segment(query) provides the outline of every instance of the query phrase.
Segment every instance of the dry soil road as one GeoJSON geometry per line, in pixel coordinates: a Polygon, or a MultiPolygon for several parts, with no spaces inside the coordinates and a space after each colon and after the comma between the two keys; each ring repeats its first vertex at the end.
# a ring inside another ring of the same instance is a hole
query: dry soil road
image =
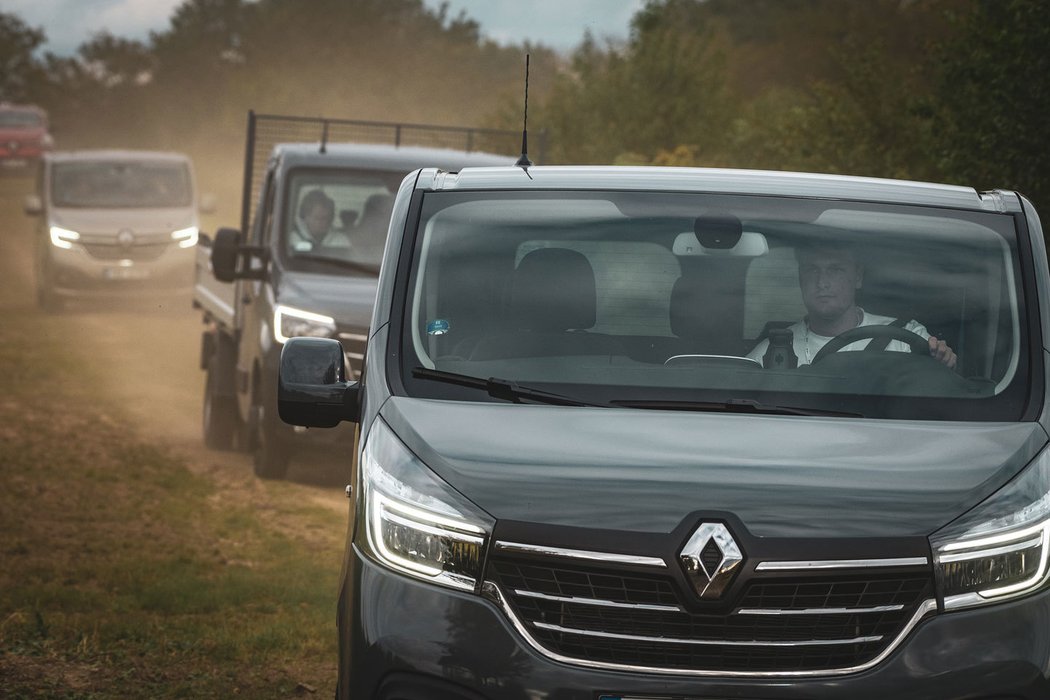
{"type": "MultiPolygon", "coordinates": [[[[184,457],[192,470],[213,475],[222,487],[225,497],[257,499],[264,508],[265,491],[252,474],[250,459],[244,454],[209,451],[201,444],[200,413],[204,377],[198,366],[201,320],[199,312],[193,311],[188,294],[154,302],[130,300],[114,304],[73,304],[62,313],[65,340],[69,349],[69,361],[83,365],[104,378],[105,389],[125,407],[126,418],[140,435],[170,447],[184,457]]],[[[32,183],[26,179],[0,178],[0,315],[6,309],[30,309],[35,307],[33,260],[35,221],[22,213],[22,201],[32,183]]],[[[342,492],[349,463],[349,454],[337,455],[330,461],[322,461],[314,454],[294,461],[289,473],[289,489],[344,516],[347,510],[342,492]]],[[[8,366],[0,371],[18,371],[8,366]]]]}

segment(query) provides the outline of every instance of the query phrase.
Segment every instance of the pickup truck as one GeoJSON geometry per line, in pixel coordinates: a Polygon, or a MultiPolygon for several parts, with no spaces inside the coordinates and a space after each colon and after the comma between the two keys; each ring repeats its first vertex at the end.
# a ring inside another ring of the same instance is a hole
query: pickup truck
{"type": "Polygon", "coordinates": [[[1035,207],[1018,192],[832,175],[704,168],[538,167],[467,169],[455,176],[424,169],[405,181],[396,198],[361,382],[346,373],[339,344],[324,338],[294,338],[281,357],[277,410],[292,425],[320,427],[356,422],[360,437],[351,454],[350,523],[337,611],[340,658],[337,698],[551,699],[604,700],[696,698],[962,700],[1050,698],[1050,279],[1043,232],[1035,207]]]}
{"type": "Polygon", "coordinates": [[[276,374],[281,347],[289,338],[299,336],[330,337],[343,344],[348,369],[355,377],[360,372],[394,193],[407,173],[424,165],[456,171],[465,166],[507,165],[514,157],[467,150],[469,146],[495,143],[501,138],[511,154],[516,134],[498,131],[249,114],[241,229],[221,228],[213,240],[203,234],[198,248],[193,303],[204,313],[200,366],[206,373],[202,415],[204,443],[211,448],[251,450],[256,474],[263,478],[283,478],[297,445],[316,439],[348,440],[349,434],[329,438],[316,431],[309,435],[281,423],[276,417],[276,374]],[[408,145],[421,142],[458,143],[459,150],[408,145]],[[337,139],[386,139],[388,143],[333,142],[337,139]]]}

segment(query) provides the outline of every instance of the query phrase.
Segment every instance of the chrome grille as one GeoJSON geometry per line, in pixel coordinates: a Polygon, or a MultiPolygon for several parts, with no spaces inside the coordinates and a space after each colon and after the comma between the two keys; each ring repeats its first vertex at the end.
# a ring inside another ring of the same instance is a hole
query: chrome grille
{"type": "Polygon", "coordinates": [[[160,244],[134,245],[127,247],[119,245],[97,244],[84,244],[83,246],[92,257],[101,260],[121,260],[126,259],[141,262],[156,260],[165,252],[169,244],[162,243],[160,244]]]}
{"type": "Polygon", "coordinates": [[[622,567],[558,558],[520,557],[501,552],[491,559],[486,579],[499,588],[499,598],[524,633],[541,649],[559,658],[604,666],[685,672],[747,674],[791,674],[854,669],[873,663],[924,613],[934,592],[929,566],[853,571],[779,571],[767,574],[751,574],[731,608],[710,612],[667,571],[641,572],[622,567]]]}
{"type": "Polygon", "coordinates": [[[138,262],[145,262],[158,259],[170,246],[175,245],[169,233],[136,233],[134,243],[128,247],[117,242],[116,234],[82,234],[79,242],[92,257],[101,260],[119,260],[126,259],[138,262]]]}

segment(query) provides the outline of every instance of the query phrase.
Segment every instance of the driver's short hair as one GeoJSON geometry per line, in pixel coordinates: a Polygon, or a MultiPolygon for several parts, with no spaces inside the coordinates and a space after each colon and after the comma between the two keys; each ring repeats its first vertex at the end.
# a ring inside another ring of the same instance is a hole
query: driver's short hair
{"type": "Polygon", "coordinates": [[[315,207],[323,207],[334,213],[335,209],[335,202],[320,189],[312,189],[304,195],[299,205],[298,214],[299,218],[305,218],[315,207]]]}

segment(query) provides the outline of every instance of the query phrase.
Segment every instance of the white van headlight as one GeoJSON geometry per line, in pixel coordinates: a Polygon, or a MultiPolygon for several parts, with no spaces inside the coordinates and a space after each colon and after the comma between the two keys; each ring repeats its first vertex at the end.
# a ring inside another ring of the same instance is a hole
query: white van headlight
{"type": "Polygon", "coordinates": [[[199,229],[195,226],[184,228],[172,232],[171,236],[173,240],[177,241],[180,248],[190,248],[197,244],[199,236],[199,229]]]}
{"type": "Polygon", "coordinates": [[[363,504],[365,513],[368,548],[380,562],[408,576],[457,589],[474,591],[480,578],[486,542],[494,521],[439,478],[414,456],[381,419],[375,422],[363,450],[361,480],[364,490],[363,504]]]}
{"type": "Polygon", "coordinates": [[[70,249],[74,246],[71,242],[79,240],[80,236],[78,232],[55,226],[51,226],[49,231],[52,244],[59,248],[70,249]]]}
{"type": "Polygon", "coordinates": [[[275,305],[273,330],[275,339],[278,343],[285,343],[290,337],[329,337],[336,331],[336,324],[332,317],[287,306],[282,304],[275,305]]]}
{"type": "Polygon", "coordinates": [[[976,508],[932,536],[931,541],[939,583],[946,611],[996,603],[1029,594],[1047,587],[1050,572],[1050,451],[1044,450],[1017,478],[976,508]]]}

